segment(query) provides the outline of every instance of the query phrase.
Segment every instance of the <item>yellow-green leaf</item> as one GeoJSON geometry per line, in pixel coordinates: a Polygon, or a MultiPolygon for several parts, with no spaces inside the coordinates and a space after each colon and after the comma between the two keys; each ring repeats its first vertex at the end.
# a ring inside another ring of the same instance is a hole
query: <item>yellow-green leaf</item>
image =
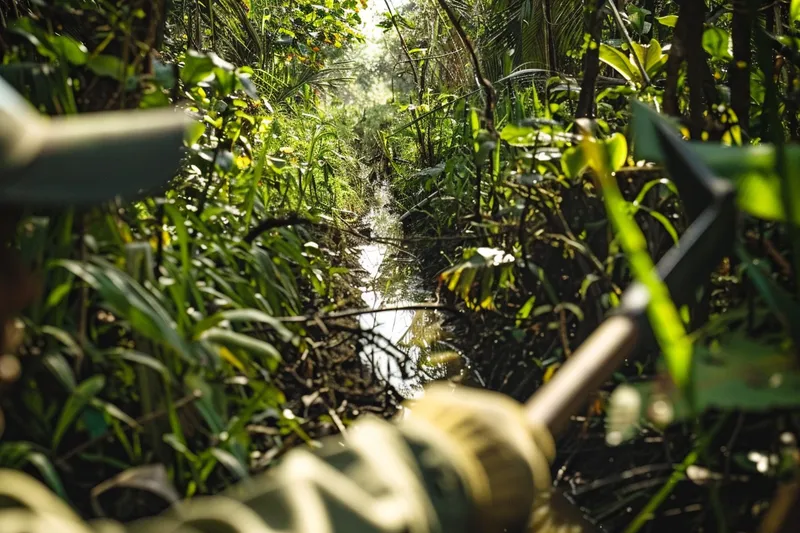
{"type": "Polygon", "coordinates": [[[610,164],[612,172],[615,172],[624,166],[627,159],[628,148],[627,141],[624,135],[620,133],[614,133],[611,137],[604,142],[608,155],[608,160],[610,164]]]}
{"type": "Polygon", "coordinates": [[[599,59],[613,68],[629,82],[634,85],[642,81],[637,68],[623,52],[615,48],[605,44],[600,44],[599,59]]]}

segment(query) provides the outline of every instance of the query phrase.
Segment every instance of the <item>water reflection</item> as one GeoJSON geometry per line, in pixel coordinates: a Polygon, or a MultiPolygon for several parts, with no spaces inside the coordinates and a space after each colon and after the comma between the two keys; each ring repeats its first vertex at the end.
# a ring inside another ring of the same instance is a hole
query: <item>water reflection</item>
{"type": "MultiPolygon", "coordinates": [[[[442,325],[442,316],[432,311],[397,310],[364,315],[360,317],[361,329],[372,331],[375,336],[372,342],[364,347],[361,354],[374,369],[379,378],[387,381],[400,393],[407,398],[419,398],[424,382],[434,378],[445,377],[448,368],[460,364],[460,355],[445,342],[450,333],[442,325]]],[[[430,300],[430,293],[424,289],[415,267],[416,261],[401,257],[397,247],[381,243],[371,243],[359,247],[360,254],[359,261],[365,273],[362,290],[362,298],[367,306],[374,309],[390,306],[401,306],[430,300]]],[[[402,235],[402,228],[398,218],[389,209],[390,197],[387,186],[383,186],[377,192],[376,204],[367,216],[366,221],[374,236],[386,239],[399,239],[402,235]]]]}

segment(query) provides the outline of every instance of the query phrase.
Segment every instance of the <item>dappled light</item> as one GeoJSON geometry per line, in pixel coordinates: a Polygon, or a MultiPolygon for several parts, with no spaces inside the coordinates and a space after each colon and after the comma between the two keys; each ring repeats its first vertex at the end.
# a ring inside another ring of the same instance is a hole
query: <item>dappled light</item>
{"type": "Polygon", "coordinates": [[[122,531],[421,533],[555,531],[789,533],[800,521],[800,0],[211,0],[159,1],[7,0],[0,10],[0,533],[122,531]]]}

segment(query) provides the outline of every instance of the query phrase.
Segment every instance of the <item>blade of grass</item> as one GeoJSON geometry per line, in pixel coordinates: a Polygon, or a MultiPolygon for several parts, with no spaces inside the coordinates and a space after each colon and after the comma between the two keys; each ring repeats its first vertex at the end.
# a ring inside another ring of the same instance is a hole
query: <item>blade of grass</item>
{"type": "Polygon", "coordinates": [[[711,429],[700,438],[692,451],[685,457],[683,461],[673,472],[667,481],[662,487],[648,502],[628,526],[623,533],[637,533],[648,522],[654,518],[654,514],[661,505],[667,499],[678,484],[686,478],[686,470],[695,463],[708,446],[727,420],[729,415],[726,412],[714,425],[711,429]]]}
{"type": "Polygon", "coordinates": [[[691,389],[688,385],[690,380],[692,347],[678,310],[672,301],[665,283],[659,277],[652,259],[649,255],[646,238],[630,214],[630,210],[620,190],[613,172],[609,152],[605,143],[600,142],[586,131],[582,143],[590,167],[594,170],[599,182],[608,214],[617,232],[617,236],[629,262],[634,277],[647,288],[650,296],[647,313],[658,343],[664,355],[669,372],[676,386],[687,392],[691,389]]]}

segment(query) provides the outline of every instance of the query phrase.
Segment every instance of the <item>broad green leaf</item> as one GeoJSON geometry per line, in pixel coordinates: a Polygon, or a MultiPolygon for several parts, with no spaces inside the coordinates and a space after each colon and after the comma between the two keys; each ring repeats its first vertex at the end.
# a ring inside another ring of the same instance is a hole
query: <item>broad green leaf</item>
{"type": "Polygon", "coordinates": [[[656,39],[652,39],[646,50],[645,59],[643,63],[648,76],[655,77],[666,63],[668,59],[668,55],[663,53],[662,47],[656,39]]]}
{"type": "Polygon", "coordinates": [[[615,172],[624,166],[627,159],[628,149],[627,141],[624,135],[620,133],[614,133],[612,136],[604,141],[608,154],[609,161],[611,165],[611,171],[615,172]]]}
{"type": "MultiPolygon", "coordinates": [[[[625,165],[627,159],[628,147],[626,137],[620,133],[616,133],[607,139],[597,142],[603,148],[608,157],[612,172],[617,171],[625,165]]],[[[565,150],[561,158],[561,166],[563,171],[566,176],[573,179],[579,177],[589,165],[585,150],[582,144],[565,150]]]]}
{"type": "Polygon", "coordinates": [[[503,128],[500,134],[501,139],[512,146],[518,146],[522,147],[535,145],[537,142],[538,132],[534,127],[528,126],[522,126],[513,124],[509,124],[503,128]]]}
{"type": "Polygon", "coordinates": [[[791,0],[790,9],[789,14],[790,22],[795,23],[800,21],[800,0],[791,0]]]}
{"type": "MultiPolygon", "coordinates": [[[[89,58],[86,64],[91,71],[100,76],[113,78],[121,82],[127,79],[125,64],[118,58],[114,56],[102,54],[89,58]]],[[[130,66],[128,66],[128,71],[130,71],[130,66]]]]}
{"type": "Polygon", "coordinates": [[[212,76],[214,65],[212,58],[205,54],[194,51],[189,51],[186,55],[183,68],[181,70],[180,77],[182,81],[190,85],[199,83],[208,79],[212,76]]]}
{"type": "Polygon", "coordinates": [[[49,39],[52,46],[60,56],[64,58],[69,62],[78,66],[86,64],[88,56],[88,51],[84,45],[68,36],[59,35],[57,36],[51,36],[49,39]]]}
{"type": "Polygon", "coordinates": [[[51,446],[56,450],[62,438],[73,422],[81,413],[86,406],[93,400],[105,386],[105,377],[102,375],[95,375],[80,383],[75,389],[64,405],[54,431],[51,446]]]}
{"type": "Polygon", "coordinates": [[[656,20],[662,25],[669,27],[675,27],[678,20],[678,15],[665,15],[667,16],[656,17],[656,20]]]}
{"type": "Polygon", "coordinates": [[[579,177],[587,165],[587,162],[583,151],[580,146],[575,146],[564,151],[561,160],[561,166],[564,173],[568,177],[572,179],[579,177]]]}
{"type": "Polygon", "coordinates": [[[646,69],[646,56],[648,47],[636,42],[632,42],[631,45],[632,49],[629,55],[629,59],[633,69],[635,69],[635,73],[641,78],[641,74],[635,59],[638,59],[640,64],[646,69]]]}
{"type": "Polygon", "coordinates": [[[186,133],[184,139],[186,145],[190,147],[198,143],[199,141],[205,133],[207,127],[201,122],[197,121],[193,121],[187,128],[186,133]]]}
{"type": "Polygon", "coordinates": [[[248,96],[254,99],[258,99],[258,92],[257,87],[249,75],[238,73],[237,75],[238,85],[248,96]]]}
{"type": "Polygon", "coordinates": [[[707,28],[704,32],[702,44],[704,49],[715,59],[722,60],[728,60],[732,59],[732,52],[730,34],[724,29],[715,26],[707,28]]]}
{"type": "Polygon", "coordinates": [[[601,44],[599,53],[601,61],[607,64],[613,68],[629,82],[634,85],[641,82],[641,76],[637,68],[623,52],[615,48],[605,44],[601,44]]]}
{"type": "Polygon", "coordinates": [[[628,4],[626,8],[628,12],[628,18],[631,25],[637,33],[641,35],[649,32],[652,25],[651,23],[647,21],[648,16],[652,14],[650,10],[638,7],[632,4],[628,4]]]}
{"type": "Polygon", "coordinates": [[[50,41],[49,36],[28,17],[23,17],[13,22],[9,27],[10,31],[23,37],[36,47],[38,53],[52,60],[58,59],[58,54],[50,41]]]}
{"type": "Polygon", "coordinates": [[[776,409],[792,409],[800,406],[800,372],[796,357],[791,350],[767,343],[754,340],[737,331],[712,343],[710,347],[695,345],[693,358],[692,405],[683,393],[658,381],[634,384],[630,386],[640,394],[640,416],[645,417],[653,401],[668,402],[673,421],[692,419],[698,414],[710,409],[754,413],[761,413],[776,409]]]}

